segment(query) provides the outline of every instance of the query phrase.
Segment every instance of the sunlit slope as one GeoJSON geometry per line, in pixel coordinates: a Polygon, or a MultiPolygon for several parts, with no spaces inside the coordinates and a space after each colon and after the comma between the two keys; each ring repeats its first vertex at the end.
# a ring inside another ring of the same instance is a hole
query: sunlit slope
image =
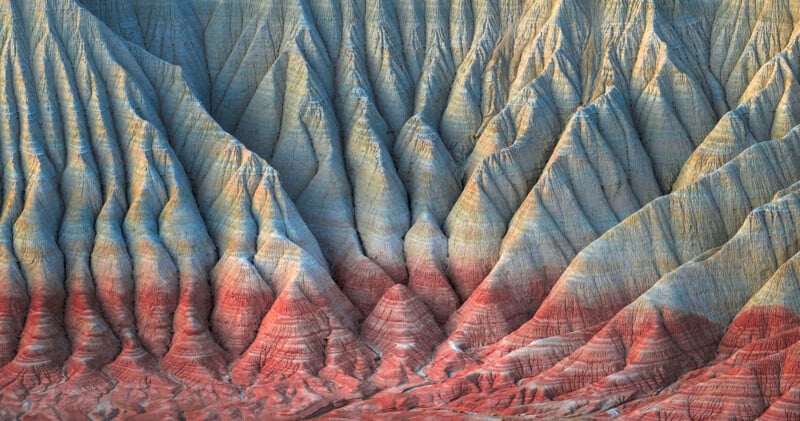
{"type": "Polygon", "coordinates": [[[8,0],[0,3],[0,160],[0,417],[228,417],[296,418],[418,411],[421,417],[452,412],[549,417],[608,414],[647,419],[704,417],[793,418],[800,412],[800,374],[795,356],[800,307],[795,260],[800,250],[798,183],[800,179],[800,7],[791,0],[406,0],[108,0],[8,0]]]}

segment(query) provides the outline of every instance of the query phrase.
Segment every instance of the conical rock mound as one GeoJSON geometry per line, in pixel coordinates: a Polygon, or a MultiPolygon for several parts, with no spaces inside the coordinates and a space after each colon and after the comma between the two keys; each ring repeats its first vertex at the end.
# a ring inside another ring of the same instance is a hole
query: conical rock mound
{"type": "Polygon", "coordinates": [[[405,383],[418,377],[416,371],[428,360],[435,345],[443,339],[443,335],[433,316],[422,301],[406,287],[398,284],[388,290],[362,324],[362,333],[367,343],[381,353],[382,362],[372,380],[381,386],[388,386],[405,383]]]}

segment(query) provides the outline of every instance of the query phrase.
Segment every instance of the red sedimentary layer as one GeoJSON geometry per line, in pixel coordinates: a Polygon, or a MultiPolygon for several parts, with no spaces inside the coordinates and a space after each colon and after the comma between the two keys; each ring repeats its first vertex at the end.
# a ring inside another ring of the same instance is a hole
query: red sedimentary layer
{"type": "Polygon", "coordinates": [[[274,301],[274,294],[269,286],[261,278],[254,267],[247,261],[228,256],[223,256],[216,266],[211,275],[215,300],[211,318],[212,329],[221,346],[233,356],[238,356],[242,354],[254,338],[264,316],[274,301]]]}
{"type": "Polygon", "coordinates": [[[362,333],[367,343],[379,350],[382,355],[382,362],[372,380],[377,385],[385,387],[409,382],[410,379],[419,378],[417,372],[428,359],[435,346],[443,339],[443,334],[423,302],[406,287],[398,284],[388,290],[362,324],[362,333]]]}
{"type": "Polygon", "coordinates": [[[63,290],[60,294],[57,289],[44,291],[39,288],[31,288],[31,299],[24,328],[21,335],[17,352],[14,358],[0,370],[0,387],[7,387],[11,384],[17,384],[28,390],[40,385],[51,385],[63,380],[62,365],[69,356],[70,346],[63,329],[63,317],[62,310],[64,302],[63,290]]]}
{"type": "MultiPolygon", "coordinates": [[[[450,411],[555,417],[613,411],[641,419],[672,417],[717,418],[731,416],[776,418],[800,413],[799,317],[792,309],[778,306],[748,306],[726,327],[667,305],[639,300],[617,312],[610,321],[589,325],[609,312],[601,310],[597,318],[583,314],[566,326],[548,328],[563,333],[522,343],[523,334],[513,334],[493,346],[470,350],[457,347],[458,329],[447,339],[426,303],[410,288],[399,284],[388,289],[360,325],[360,338],[348,321],[323,304],[329,297],[313,295],[325,289],[294,278],[286,283],[264,317],[252,342],[239,357],[222,349],[209,327],[212,296],[204,279],[186,274],[180,277],[179,296],[171,321],[168,350],[161,356],[147,348],[136,333],[129,290],[122,288],[116,293],[104,286],[122,283],[121,279],[72,278],[67,285],[66,307],[61,306],[64,295],[33,293],[18,348],[1,372],[5,405],[21,405],[25,396],[49,385],[54,393],[36,404],[36,414],[49,414],[46,402],[59,402],[78,393],[111,399],[131,415],[139,412],[125,400],[146,400],[154,403],[147,413],[171,415],[177,407],[159,405],[180,395],[189,409],[203,407],[203,399],[213,399],[216,413],[257,416],[262,411],[254,403],[266,400],[276,406],[276,418],[295,419],[321,413],[389,387],[362,403],[331,412],[331,417],[348,416],[367,410],[398,417],[413,408],[442,407],[450,411]],[[404,393],[394,393],[390,387],[403,384],[415,387],[404,393]],[[116,307],[121,309],[112,316],[105,316],[116,307]],[[66,308],[62,322],[60,308],[66,308]]],[[[85,404],[57,405],[76,415],[90,408],[85,404]]],[[[466,338],[465,343],[480,343],[479,338],[466,338]]]]}
{"type": "Polygon", "coordinates": [[[356,308],[364,314],[368,314],[379,300],[384,292],[393,286],[394,282],[375,264],[368,259],[363,257],[352,262],[348,262],[334,268],[334,274],[335,278],[341,280],[339,284],[340,288],[350,300],[356,308]]]}
{"type": "Polygon", "coordinates": [[[433,264],[415,264],[409,261],[409,282],[408,286],[425,304],[434,317],[437,323],[441,325],[446,323],[460,305],[460,301],[450,285],[447,277],[441,269],[433,264]]]}
{"type": "Polygon", "coordinates": [[[763,415],[768,420],[778,414],[784,419],[792,419],[791,414],[800,414],[800,402],[797,398],[797,389],[800,382],[800,361],[797,357],[799,351],[800,331],[797,314],[783,307],[760,307],[749,308],[736,318],[722,340],[717,356],[710,365],[688,373],[657,396],[628,406],[628,411],[633,418],[650,419],[660,419],[672,417],[686,417],[712,419],[736,417],[755,418],[763,415]]]}

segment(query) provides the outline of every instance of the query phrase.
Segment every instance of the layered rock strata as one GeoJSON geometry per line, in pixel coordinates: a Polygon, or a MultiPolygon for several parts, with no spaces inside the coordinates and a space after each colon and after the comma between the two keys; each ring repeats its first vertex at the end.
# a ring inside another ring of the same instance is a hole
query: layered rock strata
{"type": "Polygon", "coordinates": [[[800,6],[792,0],[406,0],[134,0],[6,0],[0,3],[0,394],[0,418],[356,418],[363,415],[410,418],[486,416],[621,416],[628,419],[793,419],[800,415],[800,268],[800,6]]]}

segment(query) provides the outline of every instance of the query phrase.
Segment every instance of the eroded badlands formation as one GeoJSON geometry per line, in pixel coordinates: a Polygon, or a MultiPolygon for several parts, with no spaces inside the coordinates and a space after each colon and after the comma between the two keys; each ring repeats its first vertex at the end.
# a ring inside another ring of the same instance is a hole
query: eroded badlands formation
{"type": "Polygon", "coordinates": [[[799,419],[800,406],[800,2],[786,0],[0,0],[0,417],[198,419],[399,417],[403,419],[503,415],[550,418],[575,415],[654,419],[799,419]]]}

